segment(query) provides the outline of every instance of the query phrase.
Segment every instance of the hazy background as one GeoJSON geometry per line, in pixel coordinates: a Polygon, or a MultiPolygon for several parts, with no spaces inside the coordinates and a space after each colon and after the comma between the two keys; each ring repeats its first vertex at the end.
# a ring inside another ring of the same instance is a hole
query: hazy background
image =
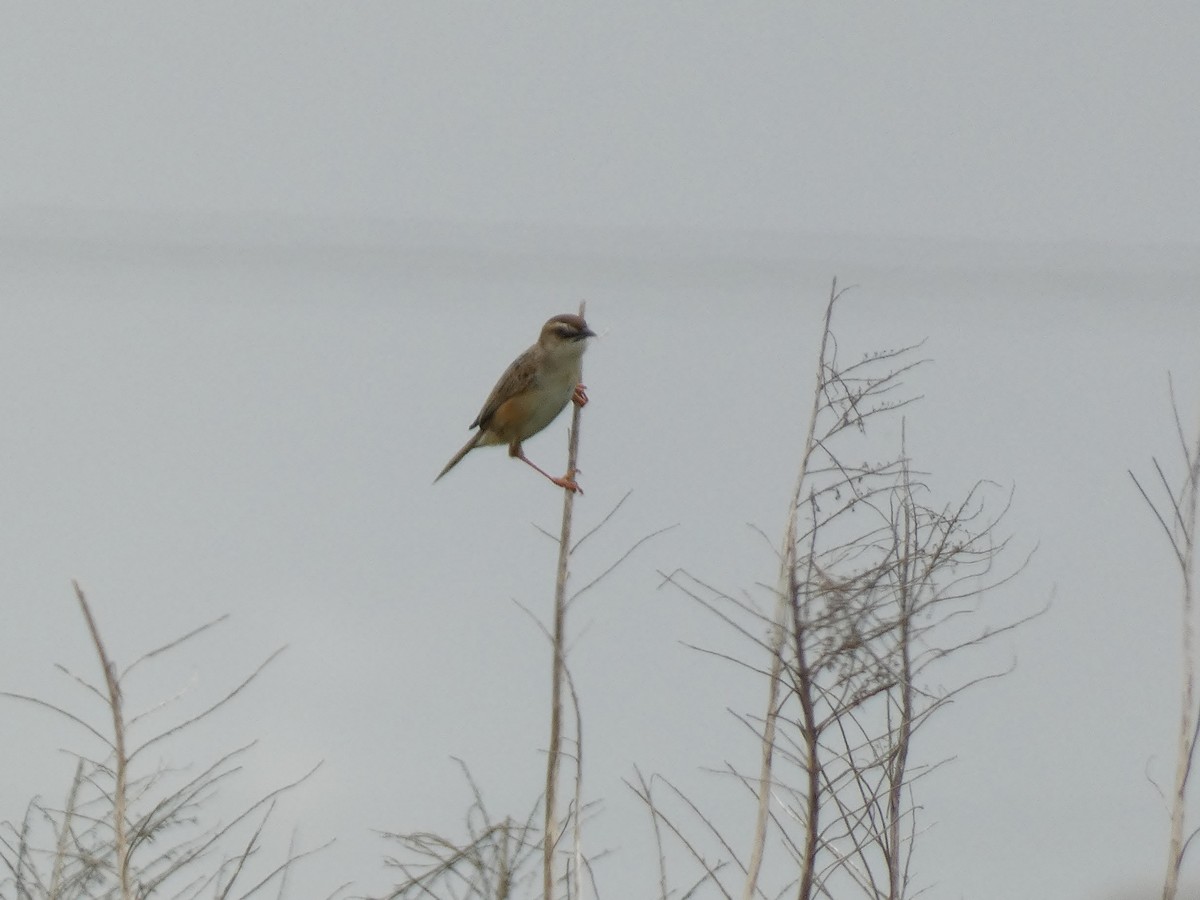
{"type": "MultiPolygon", "coordinates": [[[[1127,477],[1157,455],[1178,475],[1165,372],[1173,371],[1189,430],[1200,411],[1200,118],[1199,7],[1191,4],[791,5],[176,4],[69,5],[11,2],[0,7],[0,586],[0,687],[88,708],[52,662],[96,672],[68,580],[87,589],[115,657],[125,661],[224,611],[234,620],[130,694],[134,711],[191,682],[184,709],[213,700],[280,643],[291,647],[253,691],[194,737],[192,760],[262,737],[231,803],[327,762],[284,812],[308,844],[338,838],[292,889],[321,896],[346,879],[373,893],[389,884],[374,829],[453,829],[470,797],[450,756],[468,761],[497,815],[525,813],[542,784],[550,659],[541,635],[511,600],[549,611],[555,549],[530,523],[556,529],[562,496],[498,450],[477,453],[431,488],[498,374],[550,315],[588,301],[588,319],[604,336],[587,355],[579,528],[589,527],[632,489],[624,511],[580,553],[575,573],[581,585],[648,531],[678,522],[579,604],[572,662],[587,717],[587,795],[605,801],[588,843],[615,850],[597,873],[605,897],[646,896],[656,888],[649,822],[622,783],[636,762],[707,798],[746,847],[751,813],[708,768],[755,758],[726,708],[759,710],[761,690],[680,643],[728,644],[726,634],[655,575],[681,566],[732,593],[773,578],[773,556],[747,524],[778,534],[798,461],[823,304],[832,278],[854,285],[835,321],[848,354],[929,338],[908,425],[911,453],[947,501],[983,477],[1015,488],[1013,564],[1038,545],[1026,574],[991,599],[995,623],[1055,599],[1051,613],[995,649],[1017,671],[954,704],[927,732],[927,756],[958,759],[925,784],[916,876],[930,898],[1105,898],[1156,883],[1166,854],[1166,813],[1146,774],[1169,781],[1177,682],[1177,582],[1166,547],[1127,477]]],[[[4,709],[0,818],[18,819],[29,797],[65,792],[78,736],[26,706],[4,709]]],[[[526,448],[548,470],[562,465],[563,422],[526,448]]]]}

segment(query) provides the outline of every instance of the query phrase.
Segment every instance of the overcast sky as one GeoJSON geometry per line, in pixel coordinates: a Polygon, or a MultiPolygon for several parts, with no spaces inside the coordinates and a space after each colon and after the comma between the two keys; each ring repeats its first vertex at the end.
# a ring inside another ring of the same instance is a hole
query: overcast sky
{"type": "MultiPolygon", "coordinates": [[[[575,4],[0,4],[0,491],[1,688],[87,706],[51,663],[94,672],[68,580],[87,588],[114,654],[125,661],[225,611],[229,628],[129,693],[137,709],[190,682],[186,703],[203,706],[281,643],[290,650],[213,729],[178,749],[195,761],[259,735],[264,741],[231,800],[327,763],[286,811],[308,843],[339,839],[306,875],[320,896],[348,879],[363,893],[387,886],[376,829],[454,828],[469,797],[450,756],[468,761],[498,814],[523,814],[541,787],[549,658],[541,635],[512,601],[548,610],[554,549],[530,524],[556,530],[561,496],[499,450],[475,452],[434,488],[429,482],[457,447],[494,380],[548,317],[584,300],[600,339],[588,353],[580,528],[595,524],[631,489],[629,503],[575,563],[582,584],[648,531],[676,523],[580,604],[572,659],[588,725],[590,796],[604,801],[590,847],[615,851],[597,870],[603,897],[649,896],[656,882],[648,821],[621,783],[637,766],[668,775],[714,805],[740,835],[750,816],[704,769],[755,757],[726,708],[757,712],[760,687],[681,644],[722,645],[730,636],[679,595],[660,589],[658,571],[683,567],[734,594],[774,579],[774,556],[746,523],[778,536],[799,457],[823,304],[832,278],[855,285],[836,318],[841,345],[854,354],[928,338],[907,425],[910,451],[946,503],[981,477],[1013,489],[1013,562],[1038,547],[1029,569],[990,601],[990,623],[1055,602],[1048,616],[1000,643],[993,661],[1017,670],[956,703],[929,733],[928,757],[956,759],[925,784],[916,875],[928,898],[1110,900],[1126,889],[1151,895],[1166,854],[1166,815],[1146,775],[1169,779],[1177,674],[1176,582],[1166,550],[1127,478],[1156,455],[1177,473],[1165,373],[1174,372],[1187,429],[1197,426],[1200,322],[1200,7],[1192,4],[575,4]]],[[[27,708],[8,708],[0,818],[17,818],[32,794],[61,797],[76,736],[27,708]]],[[[526,448],[548,470],[561,466],[562,421],[526,448]]]]}
{"type": "Polygon", "coordinates": [[[481,222],[770,229],[963,237],[1191,242],[1198,241],[1200,106],[1195,47],[1200,11],[1194,4],[1005,3],[1001,4],[663,4],[509,5],[366,2],[351,4],[129,4],[94,6],[11,2],[0,10],[1,196],[6,205],[273,210],[481,222]]]}

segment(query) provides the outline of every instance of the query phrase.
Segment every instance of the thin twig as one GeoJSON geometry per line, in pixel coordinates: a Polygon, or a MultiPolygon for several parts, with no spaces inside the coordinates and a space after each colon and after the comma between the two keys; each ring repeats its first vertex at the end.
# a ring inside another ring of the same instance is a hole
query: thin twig
{"type": "MultiPolygon", "coordinates": [[[[567,604],[568,563],[571,550],[571,531],[575,491],[565,489],[564,496],[554,600],[550,730],[547,761],[543,839],[543,900],[553,900],[554,876],[554,851],[559,832],[557,813],[557,788],[561,751],[562,686],[565,663],[565,619],[567,604]]],[[[567,476],[570,480],[576,475],[582,407],[573,403],[571,425],[569,434],[567,476]]],[[[580,302],[579,315],[584,316],[587,303],[580,302]]]]}

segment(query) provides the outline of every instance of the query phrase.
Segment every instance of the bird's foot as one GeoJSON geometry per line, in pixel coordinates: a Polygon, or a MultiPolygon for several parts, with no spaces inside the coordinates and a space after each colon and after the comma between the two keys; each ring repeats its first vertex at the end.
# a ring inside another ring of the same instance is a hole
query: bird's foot
{"type": "Polygon", "coordinates": [[[582,384],[577,384],[572,395],[572,401],[576,406],[581,407],[585,406],[588,402],[588,398],[586,392],[586,385],[582,384]]]}
{"type": "Polygon", "coordinates": [[[574,479],[574,475],[581,474],[577,469],[575,472],[561,477],[557,477],[549,476],[549,480],[556,485],[573,493],[578,493],[581,495],[584,493],[582,489],[574,479]]]}
{"type": "Polygon", "coordinates": [[[582,490],[573,478],[581,472],[577,469],[570,469],[567,474],[560,478],[551,475],[526,457],[519,444],[514,444],[510,449],[510,454],[530,466],[557,486],[572,492],[583,494],[582,490]]]}

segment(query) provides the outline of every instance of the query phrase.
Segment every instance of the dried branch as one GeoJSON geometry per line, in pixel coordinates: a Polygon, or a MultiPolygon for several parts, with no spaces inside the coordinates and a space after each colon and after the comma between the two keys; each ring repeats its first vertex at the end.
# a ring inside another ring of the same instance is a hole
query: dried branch
{"type": "MultiPolygon", "coordinates": [[[[11,693],[3,694],[58,713],[65,720],[83,726],[104,752],[98,755],[69,750],[76,760],[75,775],[63,809],[55,811],[31,803],[30,812],[38,812],[50,839],[33,844],[33,820],[28,815],[18,841],[0,840],[11,853],[0,852],[21,887],[18,896],[30,899],[78,900],[95,897],[111,900],[141,899],[168,890],[178,897],[193,897],[216,883],[218,896],[227,895],[259,846],[266,815],[233,866],[225,862],[207,874],[199,869],[204,857],[235,836],[234,831],[264,806],[308,779],[316,769],[254,802],[225,825],[204,826],[206,811],[223,782],[241,770],[235,762],[252,744],[229,753],[190,778],[181,779],[181,771],[162,762],[149,771],[137,773],[133,766],[140,752],[150,746],[166,747],[165,739],[202,720],[243,691],[263,666],[225,697],[198,714],[151,737],[139,748],[129,750],[131,721],[125,713],[126,679],[144,665],[179,647],[224,619],[215,620],[151,651],[121,673],[102,638],[93,607],[78,583],[72,583],[76,601],[87,625],[92,646],[105,677],[102,691],[59,664],[55,668],[86,689],[89,699],[103,703],[111,723],[107,736],[77,713],[39,699],[11,693]],[[45,878],[38,867],[40,858],[49,861],[45,878]]],[[[287,860],[270,871],[260,886],[284,874],[292,864],[316,851],[289,852],[287,860]]],[[[163,710],[169,703],[158,703],[152,709],[163,710]]]]}
{"type": "Polygon", "coordinates": [[[803,900],[854,895],[895,900],[911,896],[913,848],[917,827],[913,784],[938,766],[912,766],[913,739],[921,726],[959,692],[1002,673],[988,673],[936,691],[932,666],[1037,617],[1020,615],[965,636],[963,631],[985,591],[1007,582],[1021,567],[997,574],[992,569],[1009,540],[995,536],[1012,495],[996,516],[986,512],[981,481],[956,503],[935,506],[921,499],[931,489],[909,460],[903,419],[899,450],[893,456],[856,463],[852,446],[878,418],[896,415],[921,397],[906,392],[906,378],[927,360],[914,358],[922,343],[879,352],[845,364],[831,324],[840,293],[835,281],[826,308],[809,420],[780,548],[773,612],[760,611],[750,599],[738,600],[684,571],[659,575],[743,638],[749,653],[703,651],[766,678],[766,705],[761,717],[737,716],[759,743],[757,772],[731,772],[754,794],[755,816],[742,899],[759,894],[769,833],[775,829],[797,869],[778,892],[803,900]],[[787,814],[777,818],[772,803],[787,814]]]}
{"type": "MultiPolygon", "coordinates": [[[[562,692],[563,672],[565,668],[565,618],[568,602],[567,595],[568,565],[571,549],[571,533],[575,491],[566,490],[564,496],[554,599],[550,729],[548,746],[544,814],[543,845],[543,895],[546,900],[552,900],[554,881],[554,849],[559,833],[557,813],[557,792],[561,745],[562,692]]],[[[567,478],[573,478],[577,469],[581,407],[573,404],[571,426],[569,432],[567,478]]],[[[579,315],[585,316],[586,302],[580,302],[579,315]]]]}
{"type": "Polygon", "coordinates": [[[1197,612],[1195,590],[1196,533],[1200,503],[1200,430],[1191,446],[1186,439],[1173,384],[1169,376],[1169,390],[1172,412],[1184,465],[1184,475],[1179,488],[1173,488],[1170,479],[1156,458],[1151,459],[1164,499],[1155,501],[1134,473],[1129,471],[1132,481],[1166,536],[1181,577],[1181,707],[1176,743],[1176,770],[1170,804],[1170,823],[1167,863],[1162,896],[1164,900],[1176,900],[1183,863],[1195,832],[1185,835],[1187,795],[1200,734],[1200,711],[1197,707],[1196,682],[1198,664],[1196,646],[1197,612]]]}

